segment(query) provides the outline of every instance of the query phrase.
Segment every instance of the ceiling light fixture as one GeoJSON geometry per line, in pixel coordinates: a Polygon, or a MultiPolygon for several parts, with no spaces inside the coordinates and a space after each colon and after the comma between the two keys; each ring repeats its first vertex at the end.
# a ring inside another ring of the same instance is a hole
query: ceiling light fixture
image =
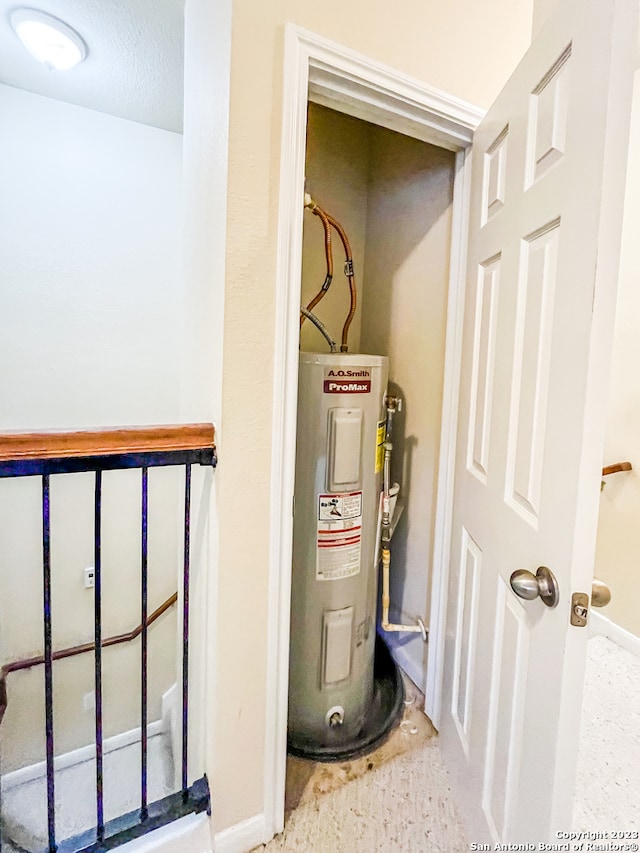
{"type": "Polygon", "coordinates": [[[29,52],[49,69],[62,70],[70,69],[83,61],[87,54],[87,48],[79,34],[61,20],[40,11],[29,9],[17,9],[11,13],[10,20],[14,30],[29,52]]]}

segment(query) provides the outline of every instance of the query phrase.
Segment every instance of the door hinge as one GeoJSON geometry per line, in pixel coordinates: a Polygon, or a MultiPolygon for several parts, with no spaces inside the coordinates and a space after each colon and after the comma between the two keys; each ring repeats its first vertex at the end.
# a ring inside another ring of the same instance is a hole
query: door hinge
{"type": "Polygon", "coordinates": [[[578,627],[586,627],[589,607],[589,596],[585,593],[573,593],[571,601],[571,616],[570,621],[571,625],[578,627]]]}

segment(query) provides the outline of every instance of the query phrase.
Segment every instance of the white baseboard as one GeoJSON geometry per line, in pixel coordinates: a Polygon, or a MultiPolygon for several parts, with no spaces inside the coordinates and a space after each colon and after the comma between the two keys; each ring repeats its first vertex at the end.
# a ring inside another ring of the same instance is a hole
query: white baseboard
{"type": "MultiPolygon", "coordinates": [[[[1,784],[4,791],[8,790],[42,777],[46,775],[46,762],[43,761],[8,773],[1,777],[1,784]]],[[[54,767],[56,771],[62,770],[81,763],[93,760],[95,756],[95,745],[91,744],[57,756],[54,760],[54,767]]],[[[140,727],[118,734],[104,740],[103,749],[104,754],[120,749],[140,741],[140,727]]],[[[163,722],[159,720],[151,723],[147,726],[148,738],[163,733],[163,722]]]]}
{"type": "Polygon", "coordinates": [[[129,842],[117,849],[123,853],[151,853],[156,850],[160,853],[212,853],[211,838],[209,826],[210,818],[204,813],[188,815],[166,826],[160,828],[142,837],[129,842]]]}
{"type": "Polygon", "coordinates": [[[214,853],[247,853],[255,847],[265,843],[271,839],[271,835],[267,831],[265,815],[261,813],[247,819],[216,834],[214,840],[214,853]]]}
{"type": "Polygon", "coordinates": [[[406,638],[407,634],[400,636],[396,633],[384,633],[383,638],[393,658],[398,665],[423,693],[425,689],[425,679],[423,669],[415,660],[411,655],[408,648],[410,643],[423,643],[421,635],[417,634],[413,635],[411,641],[407,642],[406,638]]]}
{"type": "Polygon", "coordinates": [[[590,610],[588,620],[589,631],[591,636],[604,636],[622,648],[639,657],[640,657],[640,637],[635,635],[621,627],[600,613],[590,610]]]}
{"type": "Polygon", "coordinates": [[[164,731],[170,734],[172,754],[174,758],[174,785],[176,789],[181,788],[181,763],[178,759],[182,751],[181,710],[180,706],[182,695],[178,691],[178,686],[176,682],[162,695],[161,716],[164,731]]]}

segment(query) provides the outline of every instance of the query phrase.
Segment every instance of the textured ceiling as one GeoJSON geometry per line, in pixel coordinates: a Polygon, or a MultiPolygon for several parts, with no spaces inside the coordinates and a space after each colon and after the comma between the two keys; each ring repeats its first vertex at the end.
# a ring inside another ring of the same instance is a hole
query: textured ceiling
{"type": "Polygon", "coordinates": [[[0,83],[164,129],[181,132],[183,107],[183,22],[184,0],[32,0],[0,0],[0,83]],[[15,34],[9,22],[9,12],[22,7],[37,9],[60,18],[80,34],[89,48],[85,62],[68,71],[49,71],[30,56],[15,34]]]}

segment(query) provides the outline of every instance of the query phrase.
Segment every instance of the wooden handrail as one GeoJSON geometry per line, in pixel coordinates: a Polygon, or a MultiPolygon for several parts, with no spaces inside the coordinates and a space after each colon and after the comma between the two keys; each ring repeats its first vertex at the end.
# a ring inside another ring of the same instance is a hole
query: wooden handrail
{"type": "Polygon", "coordinates": [[[632,470],[632,463],[628,462],[622,462],[603,467],[602,472],[602,476],[606,476],[612,474],[620,472],[628,471],[632,470]]]}
{"type": "MultiPolygon", "coordinates": [[[[9,673],[32,668],[45,662],[44,656],[40,655],[31,658],[14,661],[3,666],[0,670],[0,724],[7,707],[6,677],[9,673]]],[[[58,660],[94,651],[96,643],[90,642],[53,652],[52,659],[58,660]]],[[[100,644],[103,648],[132,641],[142,633],[142,623],[130,631],[106,639],[100,644]]],[[[172,606],[176,603],[178,595],[176,591],[148,616],[146,623],[147,627],[152,624],[172,606]]]]}
{"type": "Polygon", "coordinates": [[[210,423],[125,427],[68,431],[20,432],[0,432],[0,461],[16,461],[42,459],[73,458],[121,454],[181,451],[215,448],[214,426],[210,423]]]}

